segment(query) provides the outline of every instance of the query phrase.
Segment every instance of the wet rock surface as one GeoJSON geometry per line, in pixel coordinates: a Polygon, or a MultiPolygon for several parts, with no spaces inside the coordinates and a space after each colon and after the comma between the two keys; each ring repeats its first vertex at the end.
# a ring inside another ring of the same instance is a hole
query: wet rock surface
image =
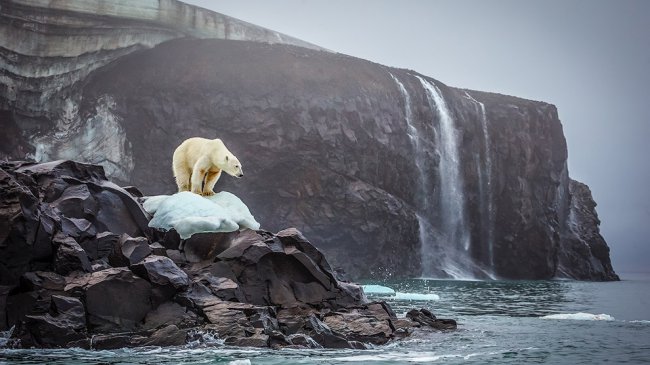
{"type": "Polygon", "coordinates": [[[294,227],[276,233],[247,230],[229,233],[204,233],[198,238],[211,249],[190,251],[193,260],[188,260],[181,239],[172,232],[154,231],[147,227],[148,217],[134,196],[106,179],[101,167],[68,161],[58,161],[50,163],[0,162],[2,194],[0,208],[5,213],[0,223],[9,229],[0,244],[0,331],[14,326],[12,344],[18,347],[77,347],[97,349],[143,346],[179,346],[207,334],[221,339],[226,345],[250,347],[364,348],[370,344],[378,345],[410,335],[412,328],[451,329],[456,326],[440,327],[434,316],[398,318],[385,302],[368,302],[360,286],[339,280],[324,255],[294,227]],[[72,219],[83,220],[82,229],[64,224],[72,219]]]}

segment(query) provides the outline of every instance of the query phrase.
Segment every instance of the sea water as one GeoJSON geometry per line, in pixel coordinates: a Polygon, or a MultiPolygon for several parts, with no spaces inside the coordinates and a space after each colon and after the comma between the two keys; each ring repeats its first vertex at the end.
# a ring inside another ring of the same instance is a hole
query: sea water
{"type": "Polygon", "coordinates": [[[449,332],[433,332],[365,350],[312,349],[308,350],[285,349],[277,350],[227,347],[215,342],[209,347],[190,346],[169,348],[154,347],[105,351],[91,351],[76,349],[44,350],[24,350],[0,349],[0,364],[270,364],[426,364],[433,363],[458,364],[462,363],[495,364],[548,363],[554,364],[650,363],[650,274],[622,274],[623,281],[602,283],[567,281],[487,281],[413,280],[366,282],[370,299],[388,300],[399,317],[411,308],[428,308],[440,318],[455,318],[458,322],[458,330],[449,332]]]}

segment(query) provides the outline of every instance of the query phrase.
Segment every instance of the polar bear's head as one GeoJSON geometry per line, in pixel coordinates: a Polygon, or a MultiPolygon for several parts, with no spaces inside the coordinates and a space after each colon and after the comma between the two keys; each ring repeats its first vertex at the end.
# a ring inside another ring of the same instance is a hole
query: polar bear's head
{"type": "Polygon", "coordinates": [[[243,177],[243,173],[241,164],[237,158],[233,154],[227,153],[224,158],[223,171],[232,176],[239,178],[243,177]]]}

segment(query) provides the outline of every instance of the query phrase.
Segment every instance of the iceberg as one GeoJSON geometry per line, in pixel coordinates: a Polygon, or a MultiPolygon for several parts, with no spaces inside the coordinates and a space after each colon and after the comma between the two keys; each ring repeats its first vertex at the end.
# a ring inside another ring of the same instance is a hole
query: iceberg
{"type": "Polygon", "coordinates": [[[209,197],[205,197],[189,192],[181,192],[171,195],[161,195],[148,197],[142,206],[153,217],[149,223],[149,227],[165,230],[175,229],[182,239],[187,239],[196,233],[215,232],[231,232],[247,228],[255,230],[259,229],[260,225],[251,214],[248,208],[238,197],[231,193],[223,191],[209,197]]]}
{"type": "Polygon", "coordinates": [[[440,296],[436,294],[432,293],[414,293],[396,292],[396,295],[392,298],[396,300],[421,301],[435,301],[440,300],[440,296]]]}
{"type": "Polygon", "coordinates": [[[440,296],[438,294],[430,293],[412,293],[395,291],[395,290],[389,287],[378,285],[363,285],[362,287],[364,291],[367,295],[376,296],[380,296],[386,299],[394,300],[411,301],[433,301],[440,300],[440,296]]]}
{"type": "Polygon", "coordinates": [[[378,285],[362,285],[362,288],[365,294],[370,295],[395,295],[395,290],[389,287],[378,285]]]}

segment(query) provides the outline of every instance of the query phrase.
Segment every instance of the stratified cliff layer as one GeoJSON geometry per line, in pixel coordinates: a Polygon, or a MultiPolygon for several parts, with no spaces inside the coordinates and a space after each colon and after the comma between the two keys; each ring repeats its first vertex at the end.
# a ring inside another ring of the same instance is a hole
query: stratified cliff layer
{"type": "Polygon", "coordinates": [[[171,173],[171,158],[174,148],[187,137],[221,138],[242,162],[247,175],[238,181],[223,175],[216,187],[242,196],[265,229],[277,230],[287,225],[295,226],[317,242],[330,258],[353,277],[386,276],[487,277],[542,279],[560,276],[599,280],[616,280],[595,219],[582,218],[595,216],[591,197],[571,188],[566,165],[567,147],[555,106],[508,96],[453,88],[413,71],[394,69],[352,57],[297,46],[243,41],[182,39],[165,42],[151,49],[130,53],[83,77],[64,93],[49,95],[38,118],[8,101],[10,95],[2,91],[3,123],[8,128],[3,154],[18,158],[27,154],[41,160],[73,157],[104,165],[114,179],[141,187],[148,194],[170,193],[175,187],[171,173]],[[586,225],[577,230],[571,221],[586,225]],[[574,242],[584,242],[588,250],[574,242]]]}
{"type": "MultiPolygon", "coordinates": [[[[38,144],[42,148],[32,152],[39,160],[46,160],[53,151],[68,158],[79,158],[75,149],[68,149],[67,131],[81,129],[74,117],[79,99],[78,87],[93,71],[123,56],[138,50],[148,48],[169,40],[188,37],[245,40],[272,43],[290,44],[315,49],[322,48],[280,33],[175,0],[138,0],[123,2],[108,0],[82,0],[60,1],[34,0],[0,0],[0,96],[0,109],[19,115],[20,123],[7,125],[6,133],[11,137],[26,133],[37,136],[46,134],[54,127],[61,133],[53,146],[38,144]]],[[[132,166],[132,157],[126,141],[121,139],[120,125],[112,122],[103,142],[95,141],[94,146],[83,151],[82,156],[84,160],[104,163],[110,175],[125,178],[132,166]],[[106,152],[102,155],[95,150],[106,152]]],[[[0,147],[0,153],[23,155],[32,148],[18,142],[14,138],[8,138],[11,142],[0,147]]],[[[87,140],[74,142],[89,144],[87,140]]]]}

